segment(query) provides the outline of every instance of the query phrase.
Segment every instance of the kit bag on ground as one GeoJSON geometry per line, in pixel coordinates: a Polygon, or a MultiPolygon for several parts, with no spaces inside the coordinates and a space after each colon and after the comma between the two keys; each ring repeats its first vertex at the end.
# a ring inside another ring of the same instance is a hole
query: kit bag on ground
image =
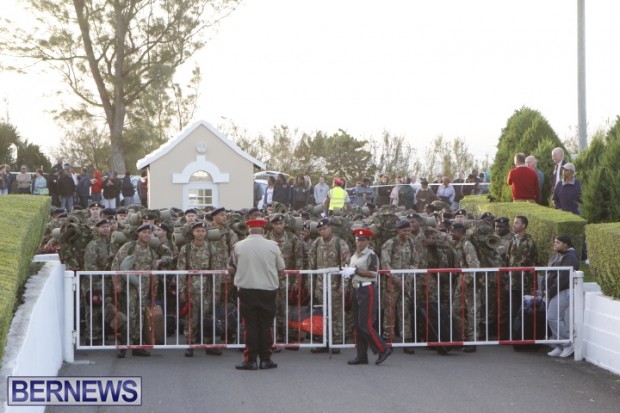
{"type": "Polygon", "coordinates": [[[164,317],[162,309],[160,305],[155,305],[153,306],[147,306],[145,313],[144,328],[143,336],[144,341],[147,345],[164,344],[164,317]]]}
{"type": "MultiPolygon", "coordinates": [[[[419,340],[429,343],[430,347],[436,348],[438,353],[445,356],[449,351],[461,346],[439,345],[433,343],[454,342],[461,341],[462,337],[456,324],[452,322],[452,330],[450,327],[450,309],[443,305],[439,308],[441,316],[438,315],[438,306],[436,302],[430,302],[427,306],[419,304],[416,308],[416,314],[412,315],[412,324],[417,323],[417,333],[419,340]]],[[[415,330],[416,324],[411,327],[415,330]]]]}

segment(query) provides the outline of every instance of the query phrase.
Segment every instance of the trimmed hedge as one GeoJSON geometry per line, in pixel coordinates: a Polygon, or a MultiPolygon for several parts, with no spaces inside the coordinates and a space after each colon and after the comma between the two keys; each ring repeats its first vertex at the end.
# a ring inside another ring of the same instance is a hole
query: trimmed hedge
{"type": "Polygon", "coordinates": [[[512,221],[516,215],[525,215],[528,219],[529,223],[527,232],[531,234],[536,243],[538,252],[537,265],[547,266],[549,258],[553,255],[553,242],[556,236],[563,234],[569,234],[579,257],[581,257],[581,250],[584,238],[586,220],[574,214],[531,203],[522,202],[492,203],[487,196],[469,196],[460,201],[460,205],[470,213],[478,216],[484,212],[490,212],[497,216],[507,216],[512,221]]]}
{"type": "Polygon", "coordinates": [[[19,290],[25,283],[29,267],[41,240],[45,226],[49,218],[51,198],[47,196],[17,195],[5,195],[0,197],[0,227],[2,231],[0,235],[0,358],[1,360],[6,344],[7,336],[17,300],[17,294],[19,290]]]}
{"type": "Polygon", "coordinates": [[[591,224],[586,226],[586,234],[588,242],[588,256],[592,273],[595,275],[603,293],[607,296],[620,299],[620,261],[618,260],[616,248],[620,245],[620,223],[606,223],[602,224],[591,224]]]}

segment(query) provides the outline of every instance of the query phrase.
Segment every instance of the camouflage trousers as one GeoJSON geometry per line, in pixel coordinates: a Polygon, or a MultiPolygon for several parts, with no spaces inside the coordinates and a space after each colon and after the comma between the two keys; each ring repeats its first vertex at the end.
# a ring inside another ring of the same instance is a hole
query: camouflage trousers
{"type": "MultiPolygon", "coordinates": [[[[214,299],[213,292],[221,290],[221,276],[194,275],[190,273],[188,280],[183,280],[184,289],[179,294],[183,297],[185,303],[189,298],[189,304],[186,316],[186,321],[184,329],[184,334],[187,339],[188,344],[192,344],[200,343],[206,336],[211,337],[216,335],[204,330],[209,327],[204,325],[205,316],[213,313],[213,309],[214,299]]],[[[220,295],[216,295],[215,302],[219,300],[220,295]]]]}
{"type": "MultiPolygon", "coordinates": [[[[287,281],[288,275],[278,275],[279,283],[276,298],[276,332],[278,339],[284,338],[286,333],[286,327],[288,323],[287,316],[288,296],[287,281]]],[[[288,282],[293,282],[295,278],[291,277],[288,282]]]]}
{"type": "Polygon", "coordinates": [[[383,323],[382,336],[390,342],[394,342],[397,334],[404,340],[410,340],[413,338],[412,327],[412,296],[414,279],[414,275],[396,275],[381,276],[381,307],[383,311],[383,323]]]}
{"type": "Polygon", "coordinates": [[[475,341],[481,332],[480,325],[483,315],[483,310],[482,299],[484,292],[483,277],[478,274],[470,273],[461,273],[459,277],[453,297],[453,304],[452,308],[453,322],[463,333],[464,340],[469,341],[475,341]],[[476,285],[474,286],[474,275],[476,278],[476,285]],[[474,298],[474,288],[476,293],[474,298]]]}
{"type": "MultiPolygon", "coordinates": [[[[339,275],[332,275],[331,280],[331,288],[332,294],[331,301],[331,305],[326,315],[330,317],[332,322],[332,336],[334,344],[344,344],[346,338],[351,336],[353,329],[352,314],[347,314],[345,320],[345,314],[344,307],[347,291],[350,287],[350,283],[339,275]]],[[[314,291],[316,304],[323,305],[325,314],[325,303],[323,303],[323,275],[317,275],[315,281],[315,286],[314,291]]]]}
{"type": "MultiPolygon", "coordinates": [[[[146,337],[142,334],[144,327],[144,319],[146,308],[152,304],[157,293],[157,287],[156,276],[140,276],[130,275],[129,284],[129,290],[126,289],[127,284],[125,275],[121,275],[120,280],[122,287],[122,293],[116,298],[119,305],[119,312],[126,314],[129,321],[129,332],[130,344],[141,345],[146,344],[146,337]]],[[[122,337],[125,337],[124,332],[120,332],[122,337]]]]}

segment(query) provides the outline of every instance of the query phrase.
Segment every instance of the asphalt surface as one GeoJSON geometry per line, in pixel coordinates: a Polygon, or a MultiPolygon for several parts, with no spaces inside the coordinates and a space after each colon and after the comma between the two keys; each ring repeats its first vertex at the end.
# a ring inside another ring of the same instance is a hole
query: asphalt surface
{"type": "Polygon", "coordinates": [[[476,353],[452,352],[445,357],[424,348],[416,350],[416,355],[405,355],[400,348],[381,366],[374,365],[375,357],[371,355],[369,366],[347,366],[346,361],[354,357],[354,350],[348,348],[339,355],[311,354],[309,350],[283,351],[272,358],[280,366],[274,370],[236,371],[233,366],[241,361],[242,355],[238,350],[226,350],[222,356],[208,356],[197,350],[194,358],[184,358],[182,350],[157,350],[148,358],[131,357],[120,360],[110,351],[81,351],[76,354],[76,363],[63,365],[59,376],[142,376],[142,407],[48,407],[47,412],[271,412],[420,412],[575,412],[620,413],[620,377],[585,362],[547,357],[545,348],[535,352],[514,352],[510,346],[480,346],[476,353]]]}

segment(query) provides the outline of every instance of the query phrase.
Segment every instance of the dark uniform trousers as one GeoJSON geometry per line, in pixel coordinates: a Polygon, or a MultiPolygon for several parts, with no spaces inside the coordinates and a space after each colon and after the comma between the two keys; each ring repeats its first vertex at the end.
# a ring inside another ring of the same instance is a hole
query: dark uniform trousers
{"type": "Polygon", "coordinates": [[[240,305],[240,313],[244,326],[244,337],[245,341],[244,360],[247,362],[253,362],[257,360],[257,355],[263,361],[270,360],[272,352],[271,348],[273,344],[273,324],[276,312],[276,302],[277,290],[244,289],[240,288],[238,294],[240,305]]]}
{"type": "Polygon", "coordinates": [[[378,311],[377,307],[378,303],[378,294],[375,282],[370,285],[352,289],[352,307],[356,338],[357,359],[367,359],[368,346],[374,354],[382,353],[388,349],[387,345],[376,329],[378,311]]]}

